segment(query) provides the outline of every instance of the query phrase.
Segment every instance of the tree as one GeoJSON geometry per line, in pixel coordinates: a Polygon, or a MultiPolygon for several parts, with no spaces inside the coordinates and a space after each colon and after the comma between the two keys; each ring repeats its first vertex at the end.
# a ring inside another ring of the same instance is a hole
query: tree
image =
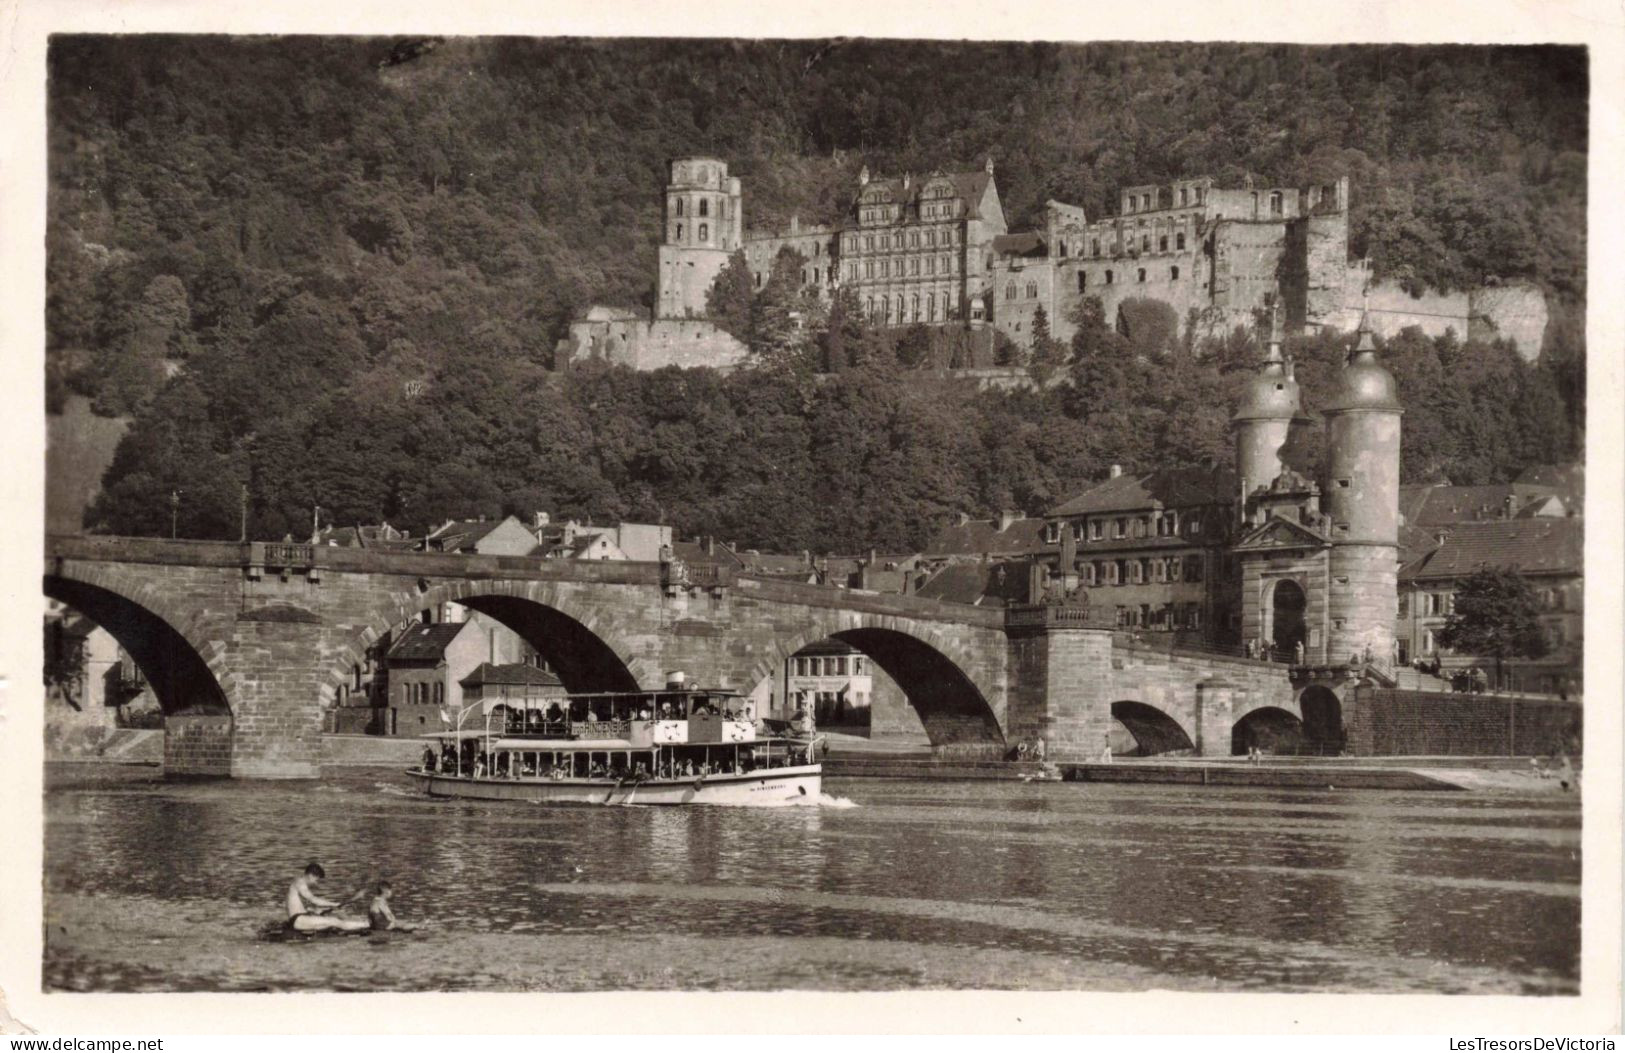
{"type": "Polygon", "coordinates": [[[1439,642],[1447,648],[1470,655],[1494,657],[1496,665],[1496,683],[1501,683],[1502,662],[1510,657],[1539,658],[1549,649],[1539,619],[1539,603],[1528,582],[1513,569],[1485,567],[1463,580],[1455,590],[1454,609],[1439,634],[1439,642]]]}
{"type": "Polygon", "coordinates": [[[743,249],[730,256],[707,293],[706,309],[708,318],[720,328],[747,345],[751,342],[752,305],[754,294],[752,277],[743,249]]]}
{"type": "Polygon", "coordinates": [[[1032,326],[1032,344],[1030,358],[1031,376],[1041,386],[1046,385],[1057,370],[1065,364],[1068,348],[1052,336],[1047,315],[1043,306],[1039,305],[1035,311],[1032,326]]]}

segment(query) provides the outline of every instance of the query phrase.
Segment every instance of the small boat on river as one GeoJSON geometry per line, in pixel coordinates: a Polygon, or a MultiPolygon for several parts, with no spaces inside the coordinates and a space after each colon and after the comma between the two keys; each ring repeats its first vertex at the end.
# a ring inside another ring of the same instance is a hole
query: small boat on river
{"type": "Polygon", "coordinates": [[[818,742],[789,728],[754,719],[745,698],[733,692],[692,688],[676,681],[660,691],[589,693],[537,698],[490,699],[473,703],[458,714],[456,729],[428,736],[422,764],[407,772],[430,796],[546,803],[771,806],[817,803],[822,789],[818,742]]]}

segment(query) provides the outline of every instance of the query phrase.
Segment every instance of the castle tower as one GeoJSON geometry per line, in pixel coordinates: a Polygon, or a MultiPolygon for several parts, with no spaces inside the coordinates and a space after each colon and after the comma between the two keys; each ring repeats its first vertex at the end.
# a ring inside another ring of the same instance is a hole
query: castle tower
{"type": "Polygon", "coordinates": [[[1327,426],[1324,475],[1321,481],[1322,509],[1328,517],[1332,547],[1329,560],[1327,662],[1338,663],[1369,654],[1384,666],[1392,660],[1397,588],[1399,466],[1402,412],[1393,376],[1381,365],[1367,320],[1362,316],[1357,342],[1345,365],[1330,403],[1322,410],[1327,426]]]}
{"type": "Polygon", "coordinates": [[[1294,426],[1309,422],[1302,412],[1299,386],[1293,375],[1292,363],[1282,357],[1279,307],[1272,314],[1272,323],[1267,352],[1256,377],[1249,383],[1232,420],[1241,504],[1237,511],[1244,516],[1249,497],[1259,488],[1269,486],[1283,470],[1281,453],[1294,426]]]}
{"type": "Polygon", "coordinates": [[[741,247],[744,229],[740,180],[728,176],[725,162],[708,157],[690,157],[673,160],[666,192],[665,231],[659,254],[656,318],[704,317],[707,293],[731,254],[741,247]]]}

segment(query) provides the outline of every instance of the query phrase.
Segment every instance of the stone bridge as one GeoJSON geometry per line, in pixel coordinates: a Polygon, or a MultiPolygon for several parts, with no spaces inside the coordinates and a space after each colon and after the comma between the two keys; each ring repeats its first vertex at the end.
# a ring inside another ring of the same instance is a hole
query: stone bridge
{"type": "Polygon", "coordinates": [[[810,643],[835,638],[863,652],[900,687],[936,751],[1003,755],[1015,741],[1045,737],[1052,758],[1086,758],[1098,754],[1115,717],[1131,730],[1147,752],[1190,748],[1204,754],[1230,754],[1236,729],[1305,718],[1284,667],[1202,654],[1161,651],[1115,640],[1111,628],[1074,607],[991,609],[746,576],[701,566],[679,583],[661,563],[575,561],[289,545],[56,535],[47,539],[44,593],[78,609],[110,632],[143,670],[165,713],[167,772],[245,777],[318,776],[323,717],[376,642],[440,602],[453,601],[505,623],[544,655],[570,692],[661,687],[669,670],[684,670],[695,683],[749,692],[765,679],[782,677],[786,658],[810,643]]]}

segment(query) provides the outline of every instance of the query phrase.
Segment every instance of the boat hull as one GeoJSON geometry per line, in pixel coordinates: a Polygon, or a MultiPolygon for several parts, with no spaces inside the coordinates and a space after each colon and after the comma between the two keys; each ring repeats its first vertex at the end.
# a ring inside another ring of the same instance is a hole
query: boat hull
{"type": "Polygon", "coordinates": [[[462,777],[413,769],[407,772],[430,797],[605,805],[706,805],[744,807],[778,807],[818,803],[821,791],[821,766],[816,764],[756,771],[742,774],[713,774],[701,780],[651,780],[621,785],[595,779],[519,779],[462,777]]]}

